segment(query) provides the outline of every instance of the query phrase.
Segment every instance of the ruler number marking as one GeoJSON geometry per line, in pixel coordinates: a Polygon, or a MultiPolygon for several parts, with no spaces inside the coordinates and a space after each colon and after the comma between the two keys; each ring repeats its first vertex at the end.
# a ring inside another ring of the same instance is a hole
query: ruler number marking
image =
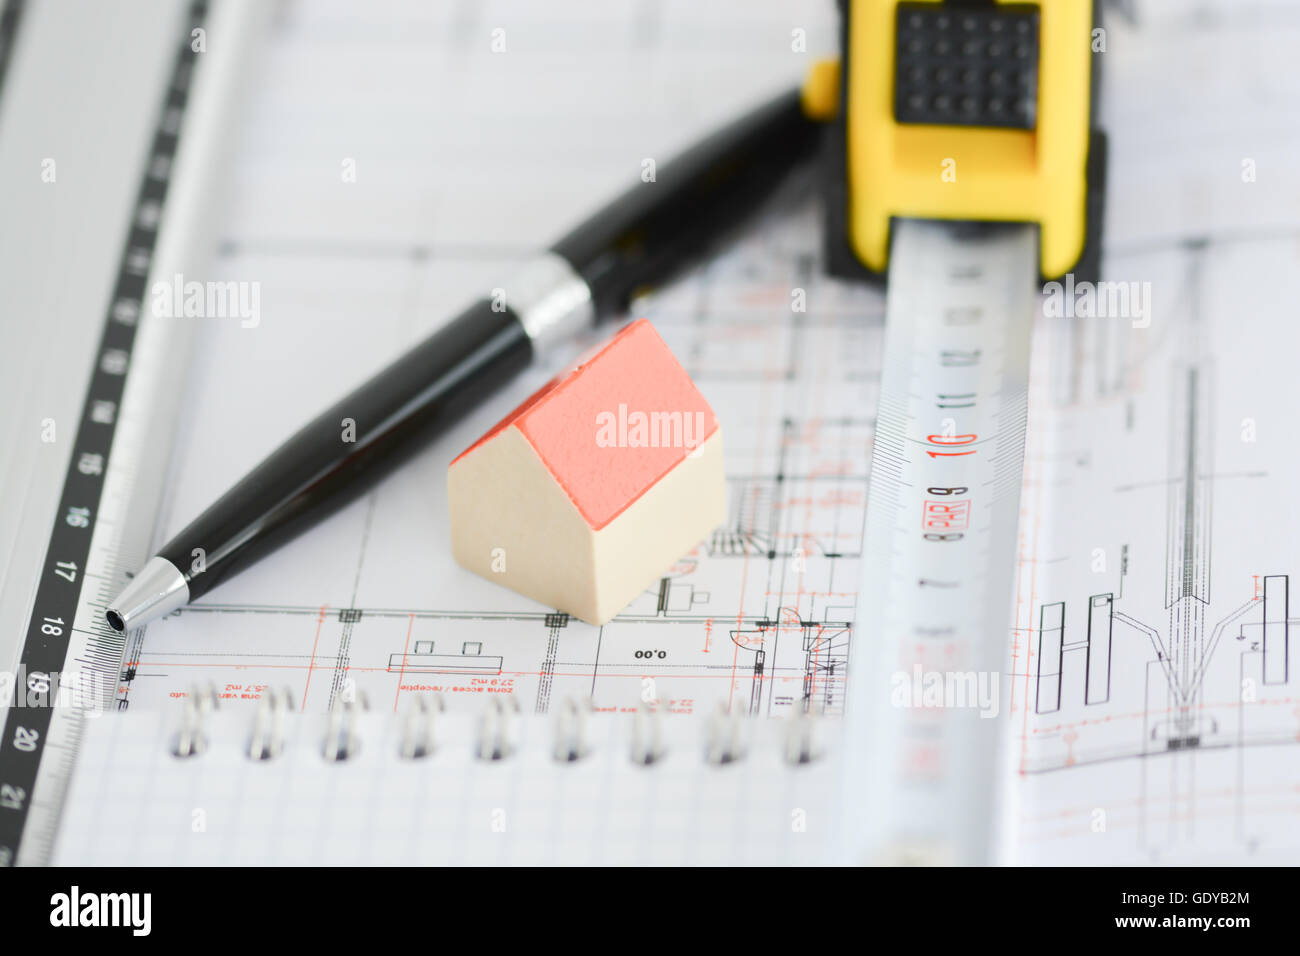
{"type": "Polygon", "coordinates": [[[24,809],[27,793],[25,788],[6,783],[0,783],[0,809],[7,809],[20,811],[24,809]]]}

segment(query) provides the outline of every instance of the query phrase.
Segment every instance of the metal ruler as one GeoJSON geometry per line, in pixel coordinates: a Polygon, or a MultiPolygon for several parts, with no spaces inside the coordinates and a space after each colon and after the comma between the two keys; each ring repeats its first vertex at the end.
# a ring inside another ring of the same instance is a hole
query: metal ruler
{"type": "Polygon", "coordinates": [[[200,263],[208,247],[213,170],[226,158],[219,141],[228,136],[238,69],[264,13],[247,0],[197,1],[177,9],[171,62],[141,180],[120,247],[118,265],[59,502],[9,693],[10,703],[0,735],[0,865],[45,863],[50,860],[60,814],[86,722],[111,707],[119,681],[127,637],[112,630],[104,620],[104,606],[125,579],[125,573],[148,552],[155,510],[176,410],[175,389],[187,366],[192,326],[150,316],[148,292],[153,283],[200,263]]]}
{"type": "Polygon", "coordinates": [[[848,862],[981,863],[995,859],[997,785],[1004,775],[999,742],[1005,736],[1015,553],[1023,466],[1031,321],[1038,299],[1038,227],[903,220],[896,223],[888,279],[884,365],[870,476],[862,577],[846,707],[845,771],[837,843],[848,862]]]}

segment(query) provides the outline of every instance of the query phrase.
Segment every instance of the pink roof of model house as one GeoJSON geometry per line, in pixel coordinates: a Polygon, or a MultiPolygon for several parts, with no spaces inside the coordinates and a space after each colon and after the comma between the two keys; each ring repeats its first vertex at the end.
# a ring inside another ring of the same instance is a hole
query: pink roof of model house
{"type": "Polygon", "coordinates": [[[691,450],[717,431],[718,423],[710,407],[648,320],[642,319],[630,324],[568,371],[547,383],[453,461],[452,465],[512,425],[520,430],[591,527],[599,530],[641,496],[684,459],[691,450]],[[638,420],[652,422],[658,427],[637,429],[638,420]],[[598,439],[618,438],[612,445],[598,439]],[[643,438],[651,445],[637,445],[643,438]]]}

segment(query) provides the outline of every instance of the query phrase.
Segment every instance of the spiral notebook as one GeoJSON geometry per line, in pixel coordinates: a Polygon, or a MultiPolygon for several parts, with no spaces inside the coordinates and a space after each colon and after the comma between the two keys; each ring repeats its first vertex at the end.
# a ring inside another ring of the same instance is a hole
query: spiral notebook
{"type": "Polygon", "coordinates": [[[191,702],[172,710],[130,713],[86,721],[86,740],[67,804],[54,863],[84,865],[649,864],[802,864],[828,859],[836,726],[811,717],[788,720],[587,712],[569,701],[554,715],[519,715],[496,702],[476,714],[442,714],[429,697],[400,714],[378,714],[347,705],[326,715],[299,713],[272,696],[256,712],[208,710],[191,702]]]}

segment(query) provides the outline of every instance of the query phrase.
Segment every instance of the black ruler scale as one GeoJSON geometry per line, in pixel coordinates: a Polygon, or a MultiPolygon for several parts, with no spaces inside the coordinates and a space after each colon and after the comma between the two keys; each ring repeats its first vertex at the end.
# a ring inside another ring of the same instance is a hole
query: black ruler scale
{"type": "MultiPolygon", "coordinates": [[[[85,637],[82,653],[69,661],[76,617],[86,583],[84,573],[104,489],[105,473],[117,430],[117,420],[145,294],[150,262],[154,253],[188,99],[196,57],[190,30],[203,26],[209,9],[206,0],[197,0],[189,7],[162,109],[145,164],[146,171],[137,196],[76,437],[12,689],[13,697],[0,741],[0,865],[15,865],[38,801],[33,799],[43,761],[58,760],[70,772],[84,706],[99,707],[101,700],[86,700],[91,694],[109,700],[118,681],[126,637],[110,629],[99,614],[85,637]],[[51,730],[56,717],[69,719],[70,746],[55,742],[51,730]]],[[[50,845],[62,793],[44,814],[42,836],[50,845]]]]}

